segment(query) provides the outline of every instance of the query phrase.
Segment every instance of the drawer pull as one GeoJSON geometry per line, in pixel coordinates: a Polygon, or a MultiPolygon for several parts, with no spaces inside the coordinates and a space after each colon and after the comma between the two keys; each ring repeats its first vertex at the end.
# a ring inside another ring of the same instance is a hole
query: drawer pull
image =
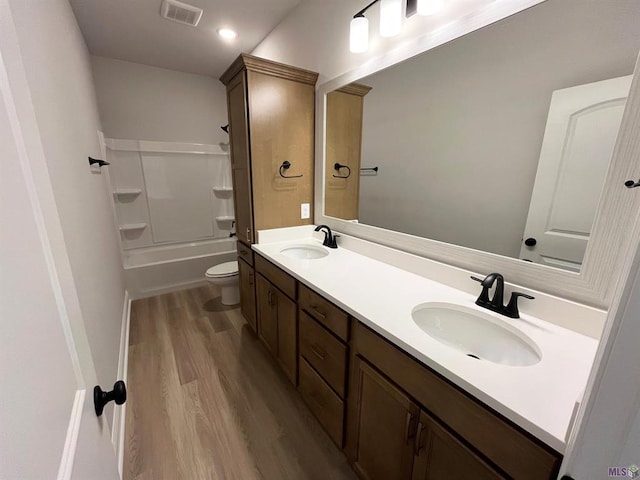
{"type": "Polygon", "coordinates": [[[414,448],[415,454],[415,456],[419,456],[421,451],[424,447],[424,442],[423,444],[424,438],[425,426],[420,422],[418,423],[417,432],[415,438],[414,448]]]}
{"type": "Polygon", "coordinates": [[[326,318],[326,313],[325,313],[316,306],[315,305],[311,305],[311,307],[317,315],[324,319],[326,318]]]}
{"type": "Polygon", "coordinates": [[[313,354],[314,353],[320,360],[324,361],[325,359],[324,351],[319,347],[315,344],[313,344],[310,348],[313,354]]]}

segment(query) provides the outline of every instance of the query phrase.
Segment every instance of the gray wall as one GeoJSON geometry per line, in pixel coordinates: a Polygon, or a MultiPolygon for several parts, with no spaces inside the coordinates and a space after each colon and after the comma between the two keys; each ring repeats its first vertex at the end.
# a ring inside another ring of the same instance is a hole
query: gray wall
{"type": "MultiPolygon", "coordinates": [[[[85,329],[99,383],[104,386],[112,385],[117,376],[124,295],[124,277],[117,235],[112,214],[111,200],[104,175],[91,173],[86,157],[102,158],[97,134],[100,127],[88,52],[70,6],[66,0],[49,0],[45,2],[34,0],[12,0],[10,4],[14,17],[22,59],[49,176],[64,238],[64,253],[54,247],[54,254],[63,255],[67,252],[76,292],[64,291],[66,302],[71,305],[78,301],[81,309],[83,325],[76,324],[74,315],[70,311],[71,324],[74,334],[85,329]]],[[[114,408],[110,405],[105,409],[107,420],[111,422],[114,408]]],[[[60,276],[67,271],[58,263],[60,276]]]]}
{"type": "Polygon", "coordinates": [[[361,81],[374,88],[365,98],[362,166],[380,166],[380,175],[361,177],[360,222],[478,249],[518,257],[552,91],[632,73],[640,44],[640,2],[633,0],[549,0],[526,11],[361,81]]]}
{"type": "Polygon", "coordinates": [[[100,116],[106,137],[111,138],[213,144],[228,142],[228,136],[219,127],[227,123],[226,92],[219,80],[206,76],[185,73],[103,57],[92,56],[91,60],[100,116]]]}

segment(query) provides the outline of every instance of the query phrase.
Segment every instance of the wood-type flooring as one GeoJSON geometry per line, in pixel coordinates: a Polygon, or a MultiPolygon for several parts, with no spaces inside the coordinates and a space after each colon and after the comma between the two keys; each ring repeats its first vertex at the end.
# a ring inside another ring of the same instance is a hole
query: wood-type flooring
{"type": "Polygon", "coordinates": [[[227,479],[303,480],[356,479],[341,451],[332,442],[306,407],[295,389],[244,320],[238,308],[222,306],[218,289],[213,285],[137,300],[132,304],[129,351],[124,480],[201,480],[227,479]]]}

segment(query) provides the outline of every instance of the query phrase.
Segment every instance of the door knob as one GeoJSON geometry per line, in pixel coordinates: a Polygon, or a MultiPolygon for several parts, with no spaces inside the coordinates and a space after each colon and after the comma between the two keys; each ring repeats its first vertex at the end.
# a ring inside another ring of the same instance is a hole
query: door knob
{"type": "Polygon", "coordinates": [[[526,246],[531,247],[536,245],[537,244],[537,240],[535,238],[531,237],[528,237],[524,242],[526,246]]]}
{"type": "Polygon", "coordinates": [[[96,415],[101,417],[105,405],[111,401],[114,400],[117,405],[121,405],[125,403],[127,395],[126,392],[126,386],[124,382],[120,380],[115,383],[112,391],[104,392],[98,384],[94,388],[94,404],[96,415]]]}

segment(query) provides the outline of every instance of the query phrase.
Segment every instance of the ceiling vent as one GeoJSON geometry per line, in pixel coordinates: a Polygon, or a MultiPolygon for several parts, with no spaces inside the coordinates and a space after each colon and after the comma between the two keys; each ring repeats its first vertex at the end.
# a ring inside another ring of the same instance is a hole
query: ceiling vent
{"type": "Polygon", "coordinates": [[[161,15],[166,19],[194,27],[198,25],[203,13],[203,9],[190,5],[186,4],[176,0],[163,0],[161,8],[161,15]]]}

